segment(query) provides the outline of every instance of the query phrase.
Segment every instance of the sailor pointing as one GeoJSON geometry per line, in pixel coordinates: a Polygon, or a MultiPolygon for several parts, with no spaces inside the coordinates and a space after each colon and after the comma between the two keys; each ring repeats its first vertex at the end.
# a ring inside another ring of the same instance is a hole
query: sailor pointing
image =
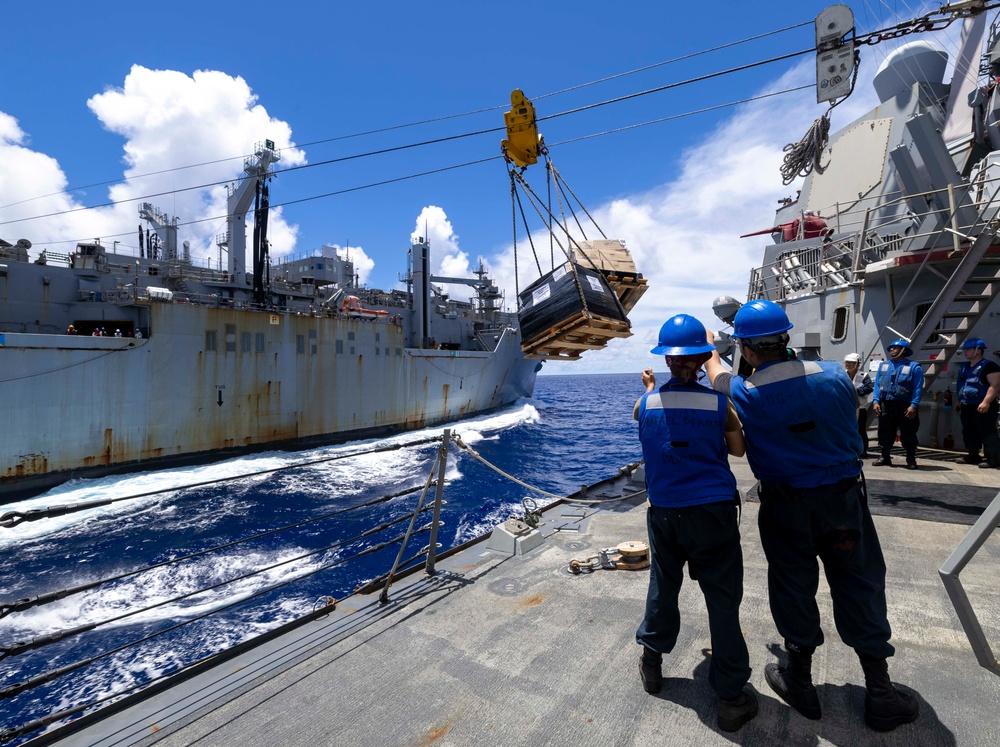
{"type": "Polygon", "coordinates": [[[811,677],[812,654],[824,641],[816,599],[821,559],[829,584],[837,630],[844,642],[855,649],[864,671],[866,684],[865,719],[869,727],[883,732],[917,719],[918,705],[912,696],[897,691],[889,681],[886,659],[893,654],[885,591],[885,564],[866,498],[859,457],[863,447],[857,430],[857,399],[853,383],[839,363],[787,360],[788,331],[793,326],[782,308],[769,300],[756,300],[742,306],[735,316],[733,337],[738,341],[741,355],[756,370],[747,379],[727,372],[715,351],[705,366],[715,390],[729,394],[744,425],[749,465],[760,482],[759,536],[768,562],[768,593],[774,623],[785,642],[788,660],[784,667],[769,663],[764,670],[767,684],[786,702],[809,719],[821,718],[821,705],[811,677]]]}
{"type": "Polygon", "coordinates": [[[641,374],[647,392],[637,401],[633,413],[639,424],[639,435],[645,461],[648,507],[647,522],[651,558],[650,577],[644,618],[636,633],[636,641],[644,647],[639,669],[645,691],[655,694],[661,690],[661,655],[673,651],[681,627],[678,603],[685,561],[704,594],[709,617],[713,653],[709,664],[709,682],[718,696],[717,723],[721,730],[732,732],[756,716],[759,707],[753,692],[743,690],[750,677],[749,655],[738,616],[743,594],[743,562],[738,521],[736,480],[729,467],[727,454],[744,455],[744,441],[740,423],[726,397],[699,384],[695,377],[714,348],[706,339],[704,326],[696,318],[682,314],[667,320],[660,329],[658,344],[651,352],[664,355],[672,377],[658,389],[651,368],[641,374]]]}

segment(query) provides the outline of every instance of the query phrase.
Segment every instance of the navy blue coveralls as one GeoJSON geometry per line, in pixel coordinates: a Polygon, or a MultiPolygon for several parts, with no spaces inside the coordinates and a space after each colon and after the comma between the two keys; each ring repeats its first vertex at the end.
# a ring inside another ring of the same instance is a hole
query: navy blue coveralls
{"type": "Polygon", "coordinates": [[[1000,404],[994,398],[985,414],[979,413],[977,408],[984,398],[989,387],[986,376],[1000,369],[996,363],[984,358],[975,364],[963,363],[959,370],[957,383],[958,397],[961,407],[959,411],[962,428],[963,441],[970,456],[978,457],[979,449],[983,448],[985,458],[993,464],[1000,462],[1000,437],[997,432],[997,420],[1000,404]]]}
{"type": "Polygon", "coordinates": [[[739,609],[743,594],[743,563],[736,502],[736,480],[728,466],[728,452],[724,436],[727,407],[726,397],[695,382],[684,383],[672,378],[667,384],[642,396],[638,415],[639,435],[644,455],[649,506],[647,514],[651,567],[645,614],[635,636],[638,643],[661,654],[673,651],[680,628],[678,597],[682,585],[684,562],[690,563],[706,600],[712,647],[708,682],[721,699],[738,698],[751,674],[748,651],[739,620],[739,609]]]}
{"type": "Polygon", "coordinates": [[[761,541],[768,563],[769,604],[778,632],[787,640],[808,651],[824,642],[816,598],[821,560],[830,587],[836,628],[843,641],[861,654],[880,659],[893,655],[885,592],[885,565],[879,541],[867,504],[859,459],[863,446],[857,428],[857,401],[852,381],[837,362],[777,361],[763,364],[749,378],[721,375],[714,380],[717,389],[728,392],[744,424],[749,465],[760,482],[761,506],[758,519],[761,541]]]}
{"type": "Polygon", "coordinates": [[[919,417],[905,418],[905,411],[911,406],[917,409],[921,399],[923,384],[923,369],[918,363],[907,360],[898,361],[888,360],[879,364],[873,395],[873,403],[880,404],[880,411],[878,429],[878,440],[882,456],[888,459],[898,429],[901,444],[906,453],[908,461],[914,461],[917,444],[917,433],[919,426],[919,417]]]}

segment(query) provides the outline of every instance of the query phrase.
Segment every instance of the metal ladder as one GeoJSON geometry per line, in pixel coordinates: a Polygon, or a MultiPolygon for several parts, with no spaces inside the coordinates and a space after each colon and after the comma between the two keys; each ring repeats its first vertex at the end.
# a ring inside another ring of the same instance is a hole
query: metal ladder
{"type": "Polygon", "coordinates": [[[946,366],[950,358],[969,336],[972,329],[1000,293],[1000,255],[986,255],[1000,227],[1000,221],[996,218],[985,224],[915,329],[909,344],[914,351],[914,358],[923,368],[925,389],[929,387],[946,366]]]}

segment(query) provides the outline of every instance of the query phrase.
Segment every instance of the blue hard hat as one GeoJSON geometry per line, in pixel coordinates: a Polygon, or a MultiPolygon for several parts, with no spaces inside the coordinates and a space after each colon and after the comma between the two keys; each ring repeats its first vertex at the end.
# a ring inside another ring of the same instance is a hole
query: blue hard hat
{"type": "Polygon", "coordinates": [[[733,337],[741,339],[750,339],[778,335],[794,327],[782,308],[772,301],[762,299],[758,299],[742,306],[735,316],[733,337]]]}
{"type": "Polygon", "coordinates": [[[698,319],[686,314],[678,314],[667,320],[661,327],[658,340],[658,345],[649,352],[654,354],[674,356],[693,355],[713,352],[715,348],[707,339],[705,327],[698,319]]]}
{"type": "Polygon", "coordinates": [[[892,347],[896,346],[904,348],[904,357],[908,357],[912,355],[913,352],[908,342],[901,338],[889,343],[888,347],[892,347]]]}
{"type": "Polygon", "coordinates": [[[982,339],[976,338],[970,338],[966,340],[962,346],[962,350],[975,349],[986,349],[986,343],[982,339]]]}

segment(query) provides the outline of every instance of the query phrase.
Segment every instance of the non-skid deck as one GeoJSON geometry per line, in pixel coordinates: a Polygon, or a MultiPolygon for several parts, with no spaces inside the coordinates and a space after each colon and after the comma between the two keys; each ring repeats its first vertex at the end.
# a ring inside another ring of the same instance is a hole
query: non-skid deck
{"type": "MultiPolygon", "coordinates": [[[[646,695],[639,683],[634,632],[643,610],[647,571],[600,571],[578,576],[566,572],[570,560],[595,554],[598,549],[645,537],[644,510],[640,501],[554,507],[545,515],[546,544],[524,556],[500,557],[480,544],[438,563],[439,576],[414,575],[394,588],[390,605],[381,609],[375,596],[348,598],[331,614],[66,739],[62,744],[257,745],[419,746],[424,745],[622,746],[743,744],[748,745],[995,745],[1000,743],[1000,679],[978,666],[936,571],[969,530],[967,523],[911,518],[905,510],[906,490],[896,486],[890,516],[873,497],[873,511],[888,565],[887,592],[897,654],[890,662],[890,676],[915,692],[922,711],[918,721],[881,736],[863,725],[863,677],[855,655],[836,637],[827,587],[821,580],[819,600],[828,640],[815,656],[814,675],[824,711],[821,721],[809,721],[792,711],[768,689],[762,673],[779,641],[768,611],[765,562],[756,531],[757,503],[745,504],[742,525],[746,573],[742,619],[754,669],[751,684],[760,699],[760,715],[735,734],[722,733],[715,725],[715,699],[707,681],[709,637],[704,603],[695,583],[686,583],[681,596],[683,626],[675,652],[664,658],[664,689],[659,696],[646,695]]],[[[933,498],[946,505],[951,491],[978,500],[1000,489],[1000,471],[955,465],[924,454],[920,471],[866,467],[873,489],[889,481],[934,485],[933,498]]],[[[1000,537],[995,532],[961,577],[994,649],[1000,649],[1000,590],[995,580],[1000,561],[1000,537]]],[[[745,491],[754,484],[744,460],[733,463],[745,491]]],[[[615,488],[614,495],[635,491],[635,485],[615,488]]]]}

